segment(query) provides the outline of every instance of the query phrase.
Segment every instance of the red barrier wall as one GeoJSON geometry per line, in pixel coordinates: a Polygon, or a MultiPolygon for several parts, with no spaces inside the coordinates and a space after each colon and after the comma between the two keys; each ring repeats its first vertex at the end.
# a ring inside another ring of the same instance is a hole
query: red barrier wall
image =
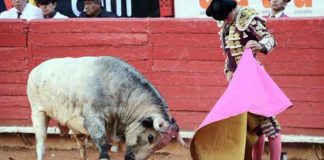
{"type": "MultiPolygon", "coordinates": [[[[172,113],[180,124],[182,130],[195,130],[226,88],[225,78],[223,73],[224,59],[220,45],[218,34],[219,29],[212,19],[88,19],[70,19],[66,20],[54,20],[32,21],[28,22],[16,20],[0,20],[0,126],[13,125],[30,125],[30,111],[26,95],[26,83],[29,70],[46,59],[69,56],[73,57],[109,55],[119,57],[134,65],[141,72],[157,87],[168,102],[172,113]]],[[[324,34],[324,19],[284,19],[268,21],[268,25],[278,42],[278,46],[269,56],[259,55],[261,60],[272,77],[294,103],[294,107],[279,115],[279,119],[282,125],[284,134],[324,135],[324,34]]]]}

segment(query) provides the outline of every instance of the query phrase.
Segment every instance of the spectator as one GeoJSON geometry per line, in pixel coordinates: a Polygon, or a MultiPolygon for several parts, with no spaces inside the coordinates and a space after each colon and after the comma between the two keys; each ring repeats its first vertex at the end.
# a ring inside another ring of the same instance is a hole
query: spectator
{"type": "MultiPolygon", "coordinates": [[[[272,34],[268,31],[263,18],[259,16],[255,9],[237,7],[237,2],[234,0],[213,0],[206,11],[207,16],[212,17],[216,20],[224,22],[220,33],[222,46],[227,57],[225,63],[225,72],[227,81],[230,82],[240,60],[245,48],[251,48],[256,56],[258,51],[264,54],[269,54],[275,46],[276,42],[272,34]]],[[[277,121],[275,117],[264,117],[252,114],[248,114],[247,128],[252,129],[248,131],[249,135],[259,136],[258,140],[253,147],[253,160],[261,160],[264,144],[264,134],[268,137],[270,149],[270,160],[280,160],[281,148],[281,139],[279,122],[277,121]]]]}
{"type": "Polygon", "coordinates": [[[284,13],[284,11],[287,5],[290,1],[291,0],[269,0],[271,5],[271,12],[269,16],[267,17],[272,18],[285,17],[289,17],[284,13]]]}
{"type": "Polygon", "coordinates": [[[41,9],[37,8],[39,7],[34,6],[31,4],[27,3],[27,0],[11,0],[13,6],[14,7],[10,9],[1,13],[0,15],[0,19],[24,19],[28,20],[35,19],[43,19],[43,15],[41,9]]]}
{"type": "Polygon", "coordinates": [[[68,18],[68,17],[56,11],[56,8],[57,4],[56,0],[36,0],[36,3],[38,7],[42,10],[44,18],[46,19],[49,18],[59,19],[59,18],[61,19],[68,18]]]}
{"type": "Polygon", "coordinates": [[[84,4],[84,11],[82,12],[81,13],[79,17],[117,17],[116,15],[110,12],[108,12],[103,8],[101,0],[81,0],[84,4]]]}

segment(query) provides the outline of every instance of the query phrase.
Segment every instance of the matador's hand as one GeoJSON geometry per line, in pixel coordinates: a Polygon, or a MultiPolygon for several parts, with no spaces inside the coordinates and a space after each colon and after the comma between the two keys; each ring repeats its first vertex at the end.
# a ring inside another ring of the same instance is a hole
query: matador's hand
{"type": "Polygon", "coordinates": [[[263,47],[261,44],[254,40],[251,40],[247,42],[245,46],[247,48],[251,48],[253,52],[254,51],[260,51],[264,48],[263,47]]]}
{"type": "Polygon", "coordinates": [[[233,72],[231,71],[227,71],[226,74],[226,81],[229,83],[231,80],[233,76],[233,72]]]}

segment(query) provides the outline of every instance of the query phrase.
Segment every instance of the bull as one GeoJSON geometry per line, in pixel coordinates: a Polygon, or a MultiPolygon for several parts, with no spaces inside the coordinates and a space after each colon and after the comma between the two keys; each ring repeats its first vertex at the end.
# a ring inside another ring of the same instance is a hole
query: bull
{"type": "MultiPolygon", "coordinates": [[[[29,74],[27,86],[27,94],[31,109],[32,122],[35,134],[36,142],[36,152],[37,160],[43,160],[45,155],[45,142],[47,135],[47,129],[48,123],[51,118],[57,121],[61,131],[71,130],[72,135],[89,135],[99,151],[99,160],[109,160],[108,150],[112,141],[124,142],[126,147],[125,160],[142,160],[146,159],[155,151],[160,149],[168,144],[173,138],[177,138],[181,144],[186,145],[179,135],[179,127],[169,113],[167,104],[155,87],[138,72],[134,67],[119,59],[107,56],[100,57],[60,58],[52,59],[44,62],[34,68],[29,74]]],[[[81,155],[81,159],[86,159],[86,153],[84,139],[76,136],[81,155]]]]}

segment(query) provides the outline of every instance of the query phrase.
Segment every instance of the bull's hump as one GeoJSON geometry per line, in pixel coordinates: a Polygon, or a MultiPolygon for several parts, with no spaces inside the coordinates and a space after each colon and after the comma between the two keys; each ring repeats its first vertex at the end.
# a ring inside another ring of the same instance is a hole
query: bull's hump
{"type": "Polygon", "coordinates": [[[44,62],[40,65],[39,65],[40,67],[45,66],[47,67],[45,68],[51,67],[55,68],[62,67],[70,67],[74,66],[74,68],[79,67],[84,68],[81,66],[88,67],[93,67],[95,66],[100,67],[100,65],[105,65],[116,62],[120,62],[120,60],[116,58],[108,56],[93,57],[91,56],[84,56],[86,57],[71,58],[73,57],[57,58],[51,59],[44,62]]]}

